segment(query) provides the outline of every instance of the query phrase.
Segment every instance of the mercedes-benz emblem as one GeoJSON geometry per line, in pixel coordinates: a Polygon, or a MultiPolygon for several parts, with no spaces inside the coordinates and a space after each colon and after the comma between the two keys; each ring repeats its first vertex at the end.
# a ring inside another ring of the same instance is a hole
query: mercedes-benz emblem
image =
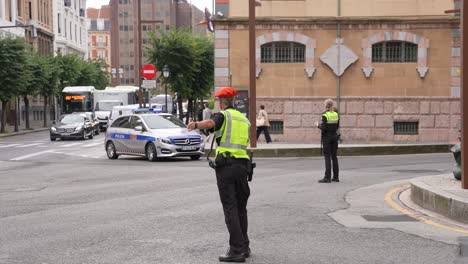
{"type": "Polygon", "coordinates": [[[185,144],[190,144],[190,139],[186,139],[185,142],[185,144]]]}

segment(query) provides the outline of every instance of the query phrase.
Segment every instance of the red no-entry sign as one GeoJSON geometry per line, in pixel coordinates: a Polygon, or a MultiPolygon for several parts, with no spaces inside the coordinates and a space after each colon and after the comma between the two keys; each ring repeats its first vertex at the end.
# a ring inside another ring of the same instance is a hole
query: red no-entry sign
{"type": "Polygon", "coordinates": [[[157,70],[155,66],[151,64],[147,64],[143,66],[142,71],[142,75],[145,79],[149,80],[153,79],[156,75],[157,74],[157,70]]]}

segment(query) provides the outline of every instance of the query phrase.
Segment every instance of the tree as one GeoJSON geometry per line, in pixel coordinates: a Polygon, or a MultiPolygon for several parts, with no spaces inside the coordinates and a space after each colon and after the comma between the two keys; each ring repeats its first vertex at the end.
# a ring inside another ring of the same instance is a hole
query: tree
{"type": "Polygon", "coordinates": [[[159,35],[150,33],[152,40],[152,47],[148,52],[150,56],[150,62],[156,66],[156,68],[161,69],[166,65],[170,68],[170,74],[168,78],[163,80],[174,93],[177,93],[178,106],[179,110],[179,118],[183,119],[182,98],[189,98],[191,94],[192,84],[195,72],[193,68],[195,63],[194,58],[192,41],[193,39],[191,33],[186,30],[180,29],[169,31],[166,32],[160,31],[159,35]]]}
{"type": "Polygon", "coordinates": [[[29,111],[30,107],[29,96],[35,96],[38,92],[38,85],[36,84],[41,84],[45,82],[44,77],[42,73],[42,66],[39,61],[39,57],[40,55],[36,52],[27,52],[27,58],[26,63],[24,68],[25,72],[24,77],[29,81],[23,87],[19,87],[18,86],[19,90],[18,94],[23,97],[25,105],[25,113],[26,129],[30,129],[29,111]]]}
{"type": "Polygon", "coordinates": [[[25,87],[28,82],[25,72],[24,66],[26,63],[26,44],[23,38],[2,37],[4,38],[0,38],[0,100],[2,104],[0,133],[5,133],[6,117],[6,105],[14,96],[18,95],[18,91],[19,87],[25,87]]]}
{"type": "Polygon", "coordinates": [[[39,63],[41,64],[42,68],[43,79],[40,81],[45,81],[38,86],[38,93],[44,97],[43,116],[43,126],[47,128],[47,112],[48,108],[47,107],[49,98],[57,94],[57,92],[59,81],[58,75],[56,74],[58,66],[58,61],[54,57],[50,56],[39,56],[39,63]]]}

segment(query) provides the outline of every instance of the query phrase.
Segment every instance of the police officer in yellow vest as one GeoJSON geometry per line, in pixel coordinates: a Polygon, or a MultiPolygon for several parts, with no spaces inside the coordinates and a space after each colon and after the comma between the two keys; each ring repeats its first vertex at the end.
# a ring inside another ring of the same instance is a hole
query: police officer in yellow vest
{"type": "Polygon", "coordinates": [[[326,111],[322,115],[322,121],[318,126],[321,130],[321,138],[323,146],[323,150],[325,161],[325,165],[326,169],[324,178],[318,181],[321,183],[339,182],[339,169],[337,157],[338,141],[338,136],[337,131],[339,128],[339,118],[338,113],[334,111],[333,101],[330,99],[325,100],[325,105],[326,111]],[[333,162],[333,178],[331,178],[331,162],[333,162]]]}
{"type": "Polygon", "coordinates": [[[219,261],[226,262],[243,262],[250,256],[249,239],[247,233],[248,226],[247,211],[246,207],[250,192],[247,178],[248,176],[248,166],[249,156],[246,150],[249,144],[249,133],[250,123],[246,117],[234,108],[234,97],[237,93],[236,89],[229,87],[225,87],[218,90],[215,95],[219,101],[221,111],[215,114],[211,119],[198,122],[192,122],[188,124],[188,129],[210,129],[214,128],[215,136],[217,141],[216,158],[216,168],[215,168],[219,193],[224,212],[225,220],[230,237],[229,242],[230,247],[225,255],[219,256],[219,261]]]}

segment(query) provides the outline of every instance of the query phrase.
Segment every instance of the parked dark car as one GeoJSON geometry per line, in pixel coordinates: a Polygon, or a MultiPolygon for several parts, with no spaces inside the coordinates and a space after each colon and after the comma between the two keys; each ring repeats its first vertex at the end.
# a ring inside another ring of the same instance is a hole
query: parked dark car
{"type": "Polygon", "coordinates": [[[92,124],[88,117],[83,113],[77,113],[71,114],[63,115],[58,122],[54,122],[53,126],[50,129],[50,137],[51,141],[55,141],[57,138],[62,139],[68,138],[75,139],[84,139],[88,138],[92,139],[94,136],[94,129],[92,124]]]}

